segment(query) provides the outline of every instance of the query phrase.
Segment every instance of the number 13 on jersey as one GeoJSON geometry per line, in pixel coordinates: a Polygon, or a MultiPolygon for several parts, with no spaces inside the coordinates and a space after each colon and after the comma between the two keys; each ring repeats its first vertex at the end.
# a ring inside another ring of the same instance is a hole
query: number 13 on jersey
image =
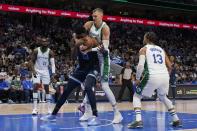
{"type": "Polygon", "coordinates": [[[161,54],[153,54],[154,62],[154,63],[158,64],[162,64],[163,63],[163,59],[161,54]]]}

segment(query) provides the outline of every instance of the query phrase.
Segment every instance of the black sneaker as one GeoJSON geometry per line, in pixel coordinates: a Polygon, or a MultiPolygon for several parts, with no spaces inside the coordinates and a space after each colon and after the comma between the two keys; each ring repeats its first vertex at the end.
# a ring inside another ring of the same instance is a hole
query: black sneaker
{"type": "Polygon", "coordinates": [[[174,121],[170,124],[174,127],[182,127],[182,122],[179,120],[175,121],[174,121]]]}
{"type": "Polygon", "coordinates": [[[128,126],[126,127],[131,128],[143,128],[143,122],[141,121],[133,121],[132,123],[128,124],[128,126]]]}

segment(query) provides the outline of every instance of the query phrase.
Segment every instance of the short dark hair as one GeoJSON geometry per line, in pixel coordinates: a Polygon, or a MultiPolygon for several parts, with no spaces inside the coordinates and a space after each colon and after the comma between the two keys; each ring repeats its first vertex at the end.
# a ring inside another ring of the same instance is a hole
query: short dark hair
{"type": "Polygon", "coordinates": [[[87,30],[83,27],[79,27],[75,29],[76,36],[79,38],[80,37],[87,36],[88,34],[87,30]]]}
{"type": "Polygon", "coordinates": [[[157,35],[153,32],[146,32],[145,35],[147,39],[151,42],[156,43],[157,41],[157,35]]]}
{"type": "Polygon", "coordinates": [[[95,8],[93,11],[93,13],[97,11],[101,13],[104,13],[103,9],[99,8],[95,8]]]}

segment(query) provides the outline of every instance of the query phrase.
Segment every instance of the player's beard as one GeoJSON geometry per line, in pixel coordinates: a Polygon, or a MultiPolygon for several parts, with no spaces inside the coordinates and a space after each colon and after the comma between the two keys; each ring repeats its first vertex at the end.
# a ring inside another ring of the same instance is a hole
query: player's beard
{"type": "Polygon", "coordinates": [[[49,46],[42,45],[41,48],[42,52],[46,52],[46,51],[48,47],[49,46]]]}

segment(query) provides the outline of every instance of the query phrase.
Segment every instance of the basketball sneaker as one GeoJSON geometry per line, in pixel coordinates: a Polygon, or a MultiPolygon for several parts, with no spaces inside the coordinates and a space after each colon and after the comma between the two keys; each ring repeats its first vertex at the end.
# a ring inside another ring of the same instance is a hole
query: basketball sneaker
{"type": "Polygon", "coordinates": [[[132,123],[128,124],[128,126],[127,127],[131,129],[139,128],[143,128],[143,122],[141,121],[133,121],[132,123]]]}
{"type": "Polygon", "coordinates": [[[118,111],[114,113],[114,118],[112,122],[113,124],[117,124],[121,122],[123,119],[123,118],[120,112],[118,111]]]}
{"type": "Polygon", "coordinates": [[[175,121],[172,121],[171,125],[174,127],[182,127],[182,122],[179,120],[175,121]]]}
{"type": "Polygon", "coordinates": [[[99,121],[98,117],[94,116],[88,119],[88,126],[96,126],[101,124],[100,119],[99,121]]]}
{"type": "Polygon", "coordinates": [[[45,121],[56,121],[56,115],[48,115],[41,117],[40,120],[45,121]]]}
{"type": "Polygon", "coordinates": [[[81,116],[79,120],[82,121],[88,121],[88,119],[92,117],[92,112],[85,112],[82,117],[81,116]]]}
{"type": "Polygon", "coordinates": [[[37,115],[38,113],[37,109],[33,109],[32,114],[33,115],[37,115]]]}
{"type": "Polygon", "coordinates": [[[82,117],[81,116],[79,120],[82,121],[88,121],[88,119],[92,117],[92,113],[91,106],[89,104],[85,104],[85,112],[82,117]]]}

